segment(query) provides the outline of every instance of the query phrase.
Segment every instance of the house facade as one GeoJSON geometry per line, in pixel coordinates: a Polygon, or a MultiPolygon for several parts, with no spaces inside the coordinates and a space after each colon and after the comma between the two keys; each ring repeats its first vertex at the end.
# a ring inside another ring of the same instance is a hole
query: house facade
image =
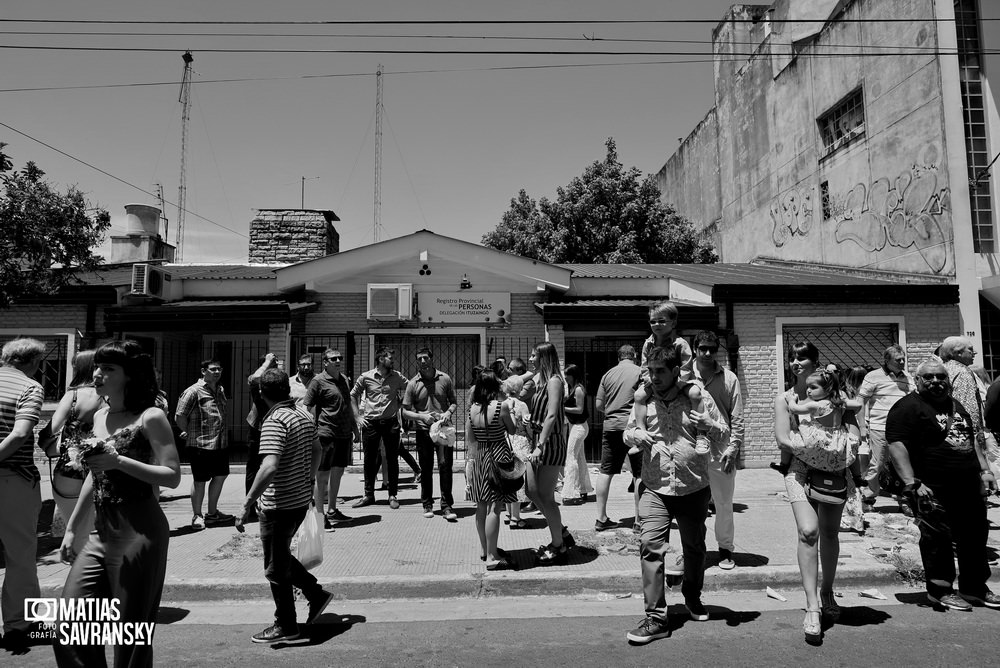
{"type": "Polygon", "coordinates": [[[715,98],[713,107],[657,173],[663,197],[714,238],[722,263],[751,262],[817,267],[915,284],[949,284],[959,287],[959,319],[946,333],[971,335],[989,373],[1000,371],[1000,266],[997,255],[996,175],[988,169],[999,150],[1000,124],[981,62],[980,2],[976,0],[792,0],[766,5],[734,5],[713,31],[715,98]]]}

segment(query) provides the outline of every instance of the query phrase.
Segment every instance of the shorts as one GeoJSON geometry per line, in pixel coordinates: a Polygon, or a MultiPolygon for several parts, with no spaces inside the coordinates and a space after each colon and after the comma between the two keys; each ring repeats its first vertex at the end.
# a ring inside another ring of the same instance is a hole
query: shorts
{"type": "Polygon", "coordinates": [[[624,431],[616,430],[610,430],[602,432],[602,448],[601,463],[599,473],[606,475],[613,475],[621,473],[625,458],[628,457],[633,476],[637,478],[641,475],[642,459],[642,452],[628,456],[629,447],[623,442],[624,431]]]}
{"type": "Polygon", "coordinates": [[[353,442],[351,437],[321,437],[319,438],[322,449],[318,470],[324,472],[329,471],[333,468],[346,468],[352,465],[353,461],[353,442]]]}
{"type": "Polygon", "coordinates": [[[227,476],[230,474],[228,449],[218,449],[210,450],[198,448],[187,448],[192,473],[195,482],[207,482],[216,477],[227,476]]]}

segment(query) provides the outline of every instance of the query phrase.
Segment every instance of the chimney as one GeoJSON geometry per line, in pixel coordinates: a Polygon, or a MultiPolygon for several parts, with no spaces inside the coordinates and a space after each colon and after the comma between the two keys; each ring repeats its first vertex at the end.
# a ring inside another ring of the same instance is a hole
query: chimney
{"type": "Polygon", "coordinates": [[[332,210],[294,209],[258,209],[256,217],[252,220],[250,226],[248,259],[251,264],[290,264],[319,258],[339,252],[339,235],[332,223],[341,221],[332,210]]]}
{"type": "Polygon", "coordinates": [[[111,250],[107,259],[108,264],[144,262],[157,260],[173,262],[175,247],[163,240],[159,233],[160,217],[161,211],[158,207],[141,204],[128,204],[124,206],[126,213],[126,231],[124,235],[111,236],[111,250]]]}

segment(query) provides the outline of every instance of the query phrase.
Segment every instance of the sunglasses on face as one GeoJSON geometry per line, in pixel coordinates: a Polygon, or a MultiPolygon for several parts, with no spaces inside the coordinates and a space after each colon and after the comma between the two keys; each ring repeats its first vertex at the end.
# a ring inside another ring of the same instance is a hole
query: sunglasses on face
{"type": "Polygon", "coordinates": [[[210,372],[216,373],[220,373],[223,369],[220,367],[209,367],[207,370],[210,372]]]}
{"type": "Polygon", "coordinates": [[[344,358],[341,356],[329,356],[324,358],[326,362],[327,361],[329,362],[336,361],[340,361],[344,358]]]}
{"type": "Polygon", "coordinates": [[[941,373],[937,374],[921,374],[920,377],[926,381],[936,380],[940,381],[944,381],[948,380],[948,375],[945,373],[941,373]]]}
{"type": "Polygon", "coordinates": [[[415,359],[419,362],[425,362],[430,361],[431,358],[427,356],[419,356],[415,359]]]}
{"type": "Polygon", "coordinates": [[[696,349],[700,352],[715,354],[718,350],[718,348],[714,347],[700,346],[696,349]]]}

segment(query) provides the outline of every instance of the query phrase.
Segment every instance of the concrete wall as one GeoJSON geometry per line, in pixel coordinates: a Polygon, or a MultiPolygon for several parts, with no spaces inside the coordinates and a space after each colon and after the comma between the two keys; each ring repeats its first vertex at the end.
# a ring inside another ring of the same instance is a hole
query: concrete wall
{"type": "MultiPolygon", "coordinates": [[[[742,262],[758,257],[775,257],[849,266],[953,276],[955,272],[952,225],[951,182],[965,183],[965,174],[952,177],[947,164],[939,60],[928,53],[873,58],[809,57],[809,52],[830,53],[847,44],[870,52],[885,44],[933,50],[937,43],[936,23],[929,20],[885,23],[878,18],[928,19],[936,15],[933,0],[857,1],[849,4],[844,16],[866,22],[835,22],[817,36],[813,44],[775,74],[770,36],[749,61],[717,59],[715,113],[718,152],[715,157],[719,179],[719,252],[725,262],[742,262]],[[826,156],[817,120],[859,86],[863,91],[866,121],[864,134],[826,156]],[[824,218],[820,188],[826,181],[830,198],[829,217],[824,218]]],[[[704,228],[712,222],[705,217],[714,207],[698,200],[714,194],[700,186],[700,175],[715,168],[706,149],[714,127],[705,121],[660,171],[663,199],[704,228]]],[[[744,24],[724,21],[716,30],[716,53],[724,56],[746,37],[744,24]]]]}
{"type": "Polygon", "coordinates": [[[776,349],[777,318],[801,318],[804,322],[819,317],[869,317],[903,316],[908,364],[911,371],[932,352],[946,336],[954,335],[958,327],[958,310],[956,306],[853,304],[800,305],[790,304],[739,304],[734,307],[734,328],[740,339],[740,361],[737,373],[741,383],[745,409],[746,437],[742,456],[745,464],[751,467],[759,467],[778,457],[778,450],[773,437],[774,400],[779,391],[780,371],[777,367],[778,353],[776,349]]]}

